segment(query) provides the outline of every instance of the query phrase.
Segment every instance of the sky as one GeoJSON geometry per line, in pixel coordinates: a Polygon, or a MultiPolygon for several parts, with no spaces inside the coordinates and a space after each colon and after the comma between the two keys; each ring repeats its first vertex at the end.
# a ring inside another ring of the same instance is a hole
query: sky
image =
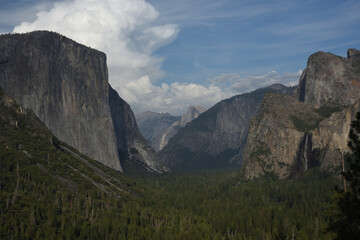
{"type": "Polygon", "coordinates": [[[78,42],[106,53],[109,72],[109,82],[118,92],[120,96],[130,104],[136,114],[144,111],[165,112],[175,115],[183,115],[191,104],[209,107],[226,98],[276,83],[292,86],[297,84],[309,56],[318,51],[330,52],[345,57],[348,48],[360,48],[360,1],[356,0],[222,0],[67,0],[60,1],[47,0],[0,0],[0,33],[22,33],[37,30],[49,30],[58,32],[78,42]]]}

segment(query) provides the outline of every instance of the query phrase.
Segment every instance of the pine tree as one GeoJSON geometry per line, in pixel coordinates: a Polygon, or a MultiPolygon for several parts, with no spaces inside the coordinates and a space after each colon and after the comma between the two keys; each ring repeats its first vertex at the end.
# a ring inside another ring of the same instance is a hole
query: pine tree
{"type": "Polygon", "coordinates": [[[275,239],[278,240],[286,240],[287,238],[287,230],[283,219],[281,217],[278,224],[278,228],[277,231],[275,235],[275,239]]]}
{"type": "Polygon", "coordinates": [[[349,169],[342,173],[349,185],[348,191],[338,190],[339,196],[337,204],[339,211],[329,225],[329,231],[336,233],[337,237],[334,239],[346,239],[350,240],[354,239],[360,239],[360,112],[357,112],[356,119],[352,122],[349,135],[350,141],[349,139],[348,145],[352,152],[352,155],[346,159],[349,165],[349,169]]]}

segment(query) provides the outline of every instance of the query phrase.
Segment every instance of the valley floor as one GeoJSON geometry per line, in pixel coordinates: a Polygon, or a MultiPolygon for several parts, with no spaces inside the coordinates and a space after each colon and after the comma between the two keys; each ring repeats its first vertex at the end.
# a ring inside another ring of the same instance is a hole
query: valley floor
{"type": "Polygon", "coordinates": [[[38,177],[16,174],[17,166],[7,166],[1,161],[0,239],[98,239],[332,239],[331,235],[325,232],[331,207],[331,200],[334,195],[334,186],[339,183],[339,179],[315,169],[305,176],[293,181],[281,181],[269,176],[246,182],[237,171],[210,172],[151,177],[122,176],[122,181],[126,183],[126,187],[131,190],[131,194],[107,195],[98,189],[90,187],[77,192],[71,191],[54,182],[48,182],[40,177],[40,182],[36,182],[38,177]],[[10,170],[7,174],[2,171],[6,169],[10,170]],[[18,195],[13,198],[16,190],[18,195]]]}

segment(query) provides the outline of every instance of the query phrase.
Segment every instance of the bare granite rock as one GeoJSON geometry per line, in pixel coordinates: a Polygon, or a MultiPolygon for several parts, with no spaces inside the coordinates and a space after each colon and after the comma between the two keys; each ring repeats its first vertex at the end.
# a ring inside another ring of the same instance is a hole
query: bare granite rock
{"type": "Polygon", "coordinates": [[[136,117],[140,130],[143,135],[147,140],[151,147],[158,151],[162,150],[167,144],[169,140],[176,134],[178,130],[196,118],[202,113],[206,111],[206,108],[199,106],[189,106],[187,113],[180,117],[173,116],[168,113],[160,113],[152,112],[148,111],[140,114],[136,117]]]}
{"type": "Polygon", "coordinates": [[[333,171],[340,166],[343,160],[343,155],[349,151],[347,146],[350,123],[355,118],[356,112],[360,111],[360,59],[359,50],[349,49],[347,59],[328,53],[318,52],[309,57],[308,64],[301,78],[296,93],[298,100],[285,95],[271,94],[265,96],[258,114],[251,121],[248,139],[244,152],[243,171],[247,178],[257,177],[269,172],[273,173],[281,178],[295,178],[316,165],[325,170],[333,171]]]}
{"type": "Polygon", "coordinates": [[[136,120],[140,130],[142,134],[149,144],[154,150],[158,151],[160,150],[163,137],[164,134],[171,125],[181,119],[181,118],[177,116],[173,116],[168,113],[160,113],[148,111],[140,114],[136,116],[136,120]]]}
{"type": "Polygon", "coordinates": [[[242,151],[247,139],[249,122],[251,118],[257,113],[258,108],[265,93],[270,92],[278,92],[291,94],[294,88],[289,88],[279,84],[276,84],[269,87],[233,97],[222,101],[200,115],[195,119],[179,130],[160,153],[165,165],[175,169],[203,169],[227,167],[234,165],[240,166],[242,158],[242,151]]]}
{"type": "Polygon", "coordinates": [[[358,50],[354,49],[348,49],[348,58],[343,58],[330,53],[318,52],[310,56],[308,60],[307,66],[302,75],[296,92],[299,100],[316,108],[319,108],[325,104],[350,105],[352,104],[360,98],[360,55],[358,50]]]}
{"type": "Polygon", "coordinates": [[[109,104],[115,132],[120,159],[122,160],[123,166],[125,171],[130,170],[126,167],[130,165],[130,166],[139,165],[143,168],[151,172],[161,172],[162,166],[155,151],[147,145],[146,141],[141,134],[136,122],[135,117],[129,105],[122,99],[121,99],[116,91],[110,87],[109,90],[109,104]]]}
{"type": "MultiPolygon", "coordinates": [[[[96,50],[86,47],[56,33],[44,31],[37,31],[25,34],[9,34],[0,36],[0,87],[24,107],[32,110],[58,138],[90,157],[116,170],[123,171],[121,162],[129,157],[128,153],[119,156],[119,152],[126,152],[123,147],[124,137],[120,133],[124,127],[128,131],[138,131],[136,123],[132,122],[126,125],[116,125],[118,113],[112,111],[118,107],[124,108],[123,114],[128,116],[132,114],[130,107],[116,95],[109,104],[109,92],[113,91],[108,82],[108,74],[105,54],[96,50]],[[125,106],[115,106],[111,103],[116,101],[125,106]]],[[[140,136],[134,133],[133,139],[128,141],[133,142],[140,136]]],[[[142,139],[138,140],[142,143],[142,139]]]]}
{"type": "Polygon", "coordinates": [[[178,131],[180,129],[184,127],[189,123],[195,119],[201,114],[206,111],[206,108],[205,108],[201,106],[189,106],[187,113],[183,115],[180,119],[176,121],[165,130],[161,135],[159,139],[159,150],[161,150],[167,145],[169,141],[178,131]]]}
{"type": "Polygon", "coordinates": [[[294,178],[301,175],[311,168],[317,166],[323,169],[333,171],[337,166],[341,165],[343,154],[349,151],[347,144],[350,125],[356,114],[360,109],[359,100],[349,107],[339,108],[334,108],[330,116],[326,116],[320,115],[320,111],[293,98],[285,95],[275,94],[267,94],[264,99],[260,109],[258,115],[251,120],[249,134],[246,146],[244,150],[243,171],[247,178],[259,177],[267,172],[273,173],[282,179],[287,178],[294,178]]]}

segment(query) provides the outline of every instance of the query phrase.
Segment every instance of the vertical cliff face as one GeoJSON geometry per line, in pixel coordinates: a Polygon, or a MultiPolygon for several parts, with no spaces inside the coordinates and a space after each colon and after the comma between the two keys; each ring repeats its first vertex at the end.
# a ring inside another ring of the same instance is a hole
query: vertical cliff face
{"type": "Polygon", "coordinates": [[[281,85],[274,85],[267,88],[257,90],[253,92],[236,96],[226,100],[222,101],[203,113],[197,118],[179,130],[160,153],[162,158],[167,165],[175,169],[199,169],[219,167],[227,167],[233,164],[241,164],[242,152],[247,137],[250,118],[256,114],[259,106],[263,97],[266,92],[279,92],[291,94],[292,89],[281,85]]]}
{"type": "MultiPolygon", "coordinates": [[[[276,94],[267,94],[264,99],[260,108],[258,115],[251,120],[249,133],[246,146],[244,150],[243,169],[248,179],[262,175],[266,172],[273,172],[281,178],[289,177],[292,169],[296,161],[296,157],[300,142],[304,137],[304,132],[301,130],[307,131],[316,126],[321,118],[313,109],[298,101],[295,98],[284,95],[276,94]],[[294,127],[298,123],[298,128],[294,127]]],[[[304,138],[304,146],[308,144],[304,138]]],[[[307,156],[307,150],[305,150],[305,156],[307,156]]]]}
{"type": "Polygon", "coordinates": [[[141,167],[145,168],[150,171],[154,172],[158,172],[161,167],[160,163],[155,152],[152,148],[147,145],[146,141],[141,134],[139,130],[133,113],[129,105],[125,101],[121,99],[116,91],[109,86],[109,104],[114,125],[117,146],[120,158],[123,163],[125,170],[132,170],[136,167],[141,167]]]}
{"type": "Polygon", "coordinates": [[[0,37],[0,50],[2,58],[0,66],[0,87],[25,107],[33,110],[36,114],[58,138],[76,148],[83,153],[117,170],[122,170],[117,153],[110,112],[108,105],[108,80],[105,54],[83,46],[57,34],[46,32],[34,32],[27,34],[4,35],[0,37]]]}
{"type": "Polygon", "coordinates": [[[206,111],[206,108],[205,108],[201,106],[189,106],[187,113],[182,116],[181,119],[177,120],[164,131],[159,139],[159,150],[161,150],[167,145],[169,141],[178,131],[180,129],[195,119],[202,113],[206,111]]]}
{"type": "Polygon", "coordinates": [[[180,117],[173,116],[168,113],[145,112],[140,114],[136,117],[140,130],[143,135],[147,140],[151,147],[158,151],[162,150],[167,144],[169,140],[176,134],[178,130],[196,118],[202,113],[206,111],[206,108],[199,106],[189,106],[187,113],[180,117]]]}
{"type": "Polygon", "coordinates": [[[258,115],[251,120],[249,134],[246,146],[244,150],[243,170],[247,178],[257,177],[263,175],[267,172],[272,172],[280,178],[294,178],[302,174],[312,167],[318,166],[323,169],[332,171],[335,168],[340,165],[344,154],[349,151],[347,146],[348,136],[351,121],[355,118],[356,112],[360,110],[359,100],[350,106],[341,109],[337,108],[330,116],[321,115],[320,111],[285,95],[270,94],[265,96],[258,115]]]}
{"type": "Polygon", "coordinates": [[[340,165],[344,154],[350,151],[347,145],[349,139],[348,137],[350,129],[350,124],[355,118],[357,112],[360,111],[360,100],[358,100],[353,104],[343,108],[339,111],[334,113],[329,117],[320,122],[318,129],[312,130],[312,149],[318,149],[320,155],[318,157],[319,163],[322,168],[331,170],[333,168],[340,165]]]}
{"type": "Polygon", "coordinates": [[[181,119],[181,118],[177,116],[173,116],[168,113],[159,113],[148,111],[136,116],[137,123],[142,134],[148,142],[156,151],[160,151],[160,145],[164,132],[175,122],[181,119]]]}
{"type": "MultiPolygon", "coordinates": [[[[128,105],[117,96],[111,96],[112,90],[108,83],[108,76],[105,53],[86,47],[58,34],[44,31],[39,31],[26,34],[0,35],[0,87],[23,106],[32,110],[59,139],[78,149],[79,151],[104,164],[119,171],[123,170],[120,162],[118,149],[123,153],[130,144],[123,139],[133,137],[129,141],[134,143],[136,139],[140,139],[135,121],[131,116],[132,112],[128,105]],[[119,113],[124,115],[123,119],[128,117],[129,121],[119,121],[119,113]],[[121,113],[113,112],[118,108],[122,109],[121,113]],[[122,135],[125,130],[126,134],[122,135]],[[134,131],[133,135],[129,134],[134,131]]],[[[130,155],[124,154],[120,156],[125,159],[130,155]]]]}
{"type": "Polygon", "coordinates": [[[258,177],[268,172],[274,173],[281,178],[293,178],[302,174],[312,167],[319,166],[323,169],[332,170],[341,164],[344,153],[348,152],[347,142],[350,125],[360,107],[359,102],[360,64],[359,51],[353,49],[348,51],[348,60],[328,53],[316,53],[309,58],[308,65],[303,74],[296,92],[299,100],[282,95],[270,94],[265,97],[257,116],[252,119],[247,143],[244,153],[243,171],[248,178],[258,177]]]}
{"type": "Polygon", "coordinates": [[[316,108],[319,108],[325,104],[350,105],[360,98],[360,51],[353,49],[348,49],[348,58],[343,58],[330,53],[318,52],[310,56],[308,60],[307,66],[302,75],[297,89],[296,91],[299,101],[306,103],[316,108]]]}
{"type": "Polygon", "coordinates": [[[188,123],[195,119],[196,118],[202,113],[206,111],[207,109],[201,106],[189,106],[187,113],[183,115],[179,121],[179,126],[183,127],[188,123]]]}

